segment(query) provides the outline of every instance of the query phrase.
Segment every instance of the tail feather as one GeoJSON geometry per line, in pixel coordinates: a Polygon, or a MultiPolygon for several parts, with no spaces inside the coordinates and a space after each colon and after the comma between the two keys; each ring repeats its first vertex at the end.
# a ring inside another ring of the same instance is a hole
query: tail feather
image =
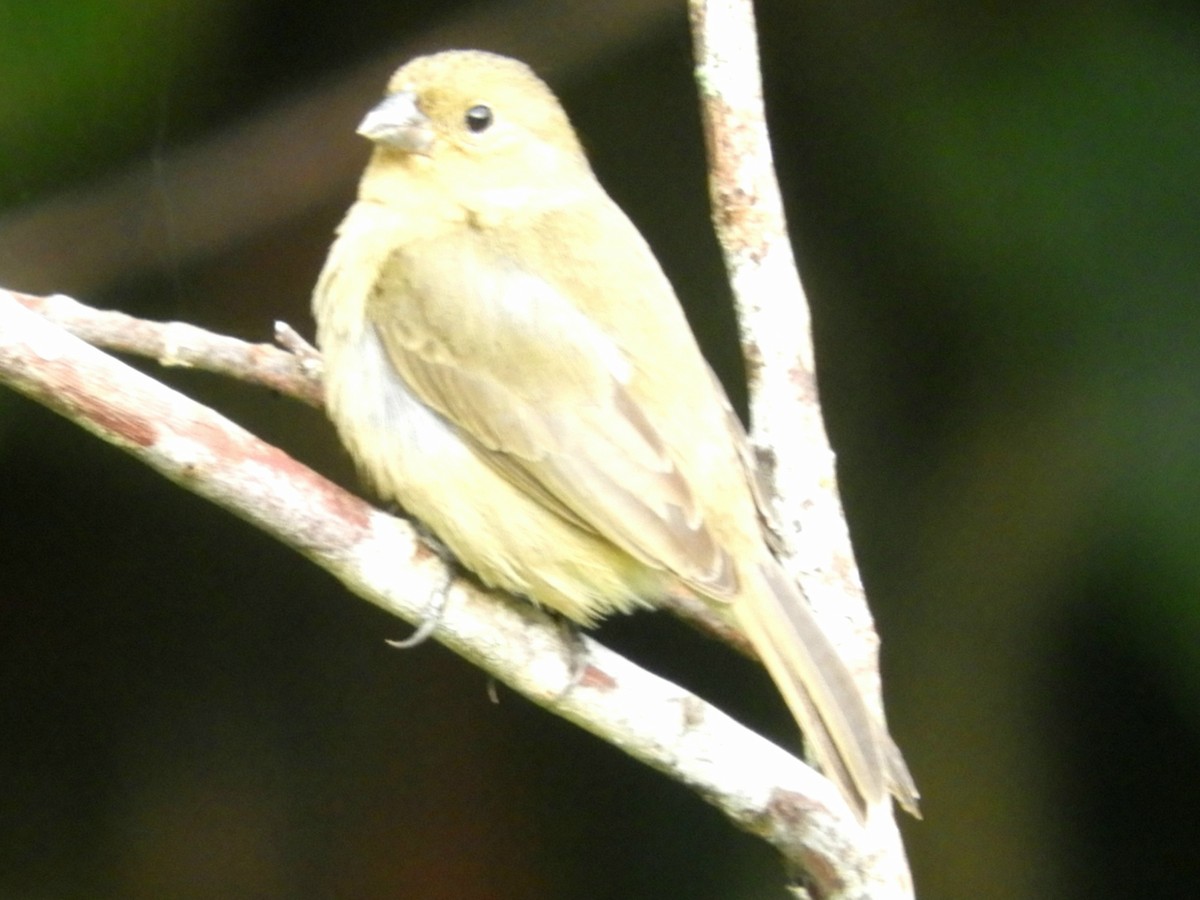
{"type": "Polygon", "coordinates": [[[883,799],[886,791],[891,791],[908,811],[916,812],[917,792],[899,751],[875,714],[870,711],[844,662],[817,622],[802,592],[772,561],[758,566],[759,578],[734,605],[739,622],[748,635],[799,724],[816,763],[837,786],[860,818],[883,799]]]}

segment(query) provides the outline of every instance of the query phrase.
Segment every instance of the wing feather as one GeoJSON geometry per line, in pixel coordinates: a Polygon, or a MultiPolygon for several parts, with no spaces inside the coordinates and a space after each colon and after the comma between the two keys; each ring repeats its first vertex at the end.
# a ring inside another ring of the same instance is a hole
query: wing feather
{"type": "Polygon", "coordinates": [[[602,535],[648,565],[668,570],[718,596],[732,593],[736,577],[725,550],[717,544],[671,451],[630,387],[636,373],[620,347],[549,283],[525,272],[469,230],[396,253],[382,269],[367,311],[392,364],[416,396],[459,429],[467,441],[495,470],[551,510],[602,535]]]}

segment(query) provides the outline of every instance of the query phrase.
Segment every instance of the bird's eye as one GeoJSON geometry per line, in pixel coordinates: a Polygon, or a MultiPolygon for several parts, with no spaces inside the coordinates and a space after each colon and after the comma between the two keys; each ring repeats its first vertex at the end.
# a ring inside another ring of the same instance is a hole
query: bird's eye
{"type": "Polygon", "coordinates": [[[486,130],[493,123],[493,115],[491,109],[487,105],[479,104],[468,109],[465,115],[465,122],[469,130],[474,133],[480,133],[486,130]]]}

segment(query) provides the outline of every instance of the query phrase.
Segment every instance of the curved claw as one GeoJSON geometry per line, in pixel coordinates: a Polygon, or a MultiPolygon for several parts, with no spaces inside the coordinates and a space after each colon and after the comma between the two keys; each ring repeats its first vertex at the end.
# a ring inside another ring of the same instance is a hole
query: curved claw
{"type": "Polygon", "coordinates": [[[450,583],[449,578],[446,584],[435,593],[419,624],[413,634],[403,639],[386,639],[385,643],[392,647],[399,649],[410,649],[426,641],[433,633],[441,621],[445,608],[449,591],[450,583]]]}

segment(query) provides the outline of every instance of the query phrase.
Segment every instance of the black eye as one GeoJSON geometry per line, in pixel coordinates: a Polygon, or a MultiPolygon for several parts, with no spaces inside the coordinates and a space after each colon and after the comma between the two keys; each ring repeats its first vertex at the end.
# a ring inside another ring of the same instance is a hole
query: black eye
{"type": "Polygon", "coordinates": [[[493,115],[490,107],[482,104],[478,104],[468,109],[465,115],[465,122],[469,130],[474,133],[480,133],[486,130],[493,123],[493,115]]]}

